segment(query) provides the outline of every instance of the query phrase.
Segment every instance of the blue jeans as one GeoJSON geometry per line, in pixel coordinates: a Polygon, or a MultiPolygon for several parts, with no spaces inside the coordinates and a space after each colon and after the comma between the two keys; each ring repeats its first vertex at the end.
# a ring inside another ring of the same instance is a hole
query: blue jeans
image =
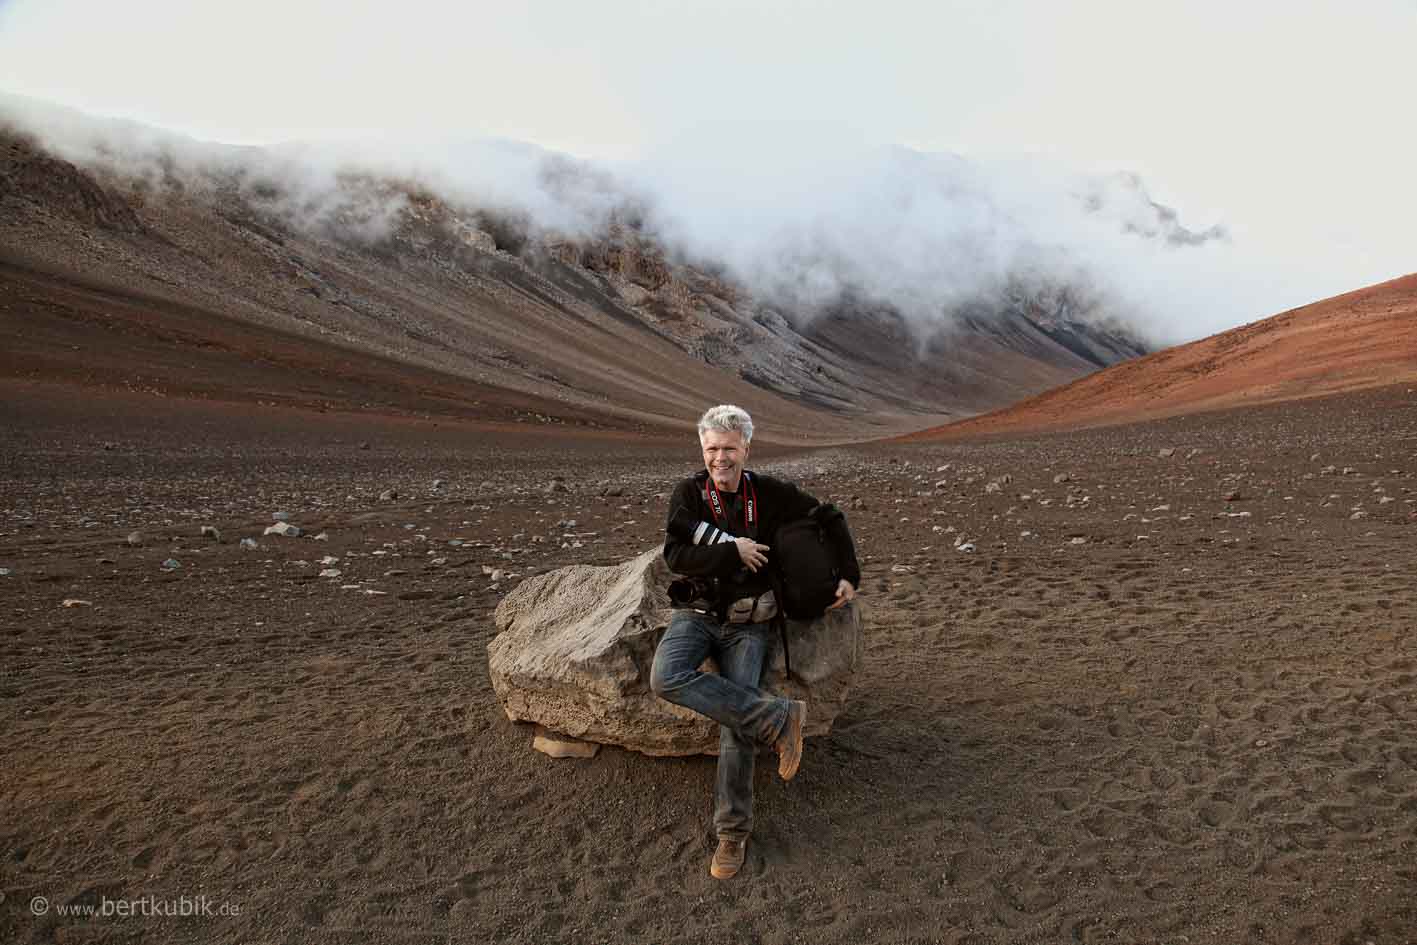
{"type": "Polygon", "coordinates": [[[689,610],[675,610],[656,652],[651,675],[651,688],[662,698],[707,716],[720,723],[720,742],[716,781],[714,825],[718,837],[743,840],[751,833],[755,758],[759,745],[772,745],[786,721],[790,700],[763,692],[759,687],[773,639],[770,623],[720,625],[717,618],[689,610]],[[714,656],[720,668],[719,675],[699,671],[699,666],[707,656],[714,656]]]}

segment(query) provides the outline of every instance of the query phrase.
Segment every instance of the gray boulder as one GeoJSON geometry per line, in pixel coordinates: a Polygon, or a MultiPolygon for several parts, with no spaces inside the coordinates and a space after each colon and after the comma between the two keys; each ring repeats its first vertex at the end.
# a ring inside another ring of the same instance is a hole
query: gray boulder
{"type": "MultiPolygon", "coordinates": [[[[552,731],[586,741],[617,745],[651,755],[716,754],[718,724],[659,698],[650,690],[649,679],[655,649],[672,616],[666,588],[672,578],[657,547],[617,566],[574,565],[525,580],[502,600],[494,616],[499,633],[488,646],[490,675],[499,700],[510,719],[537,723],[552,731]]],[[[788,622],[793,675],[786,679],[780,645],[765,679],[764,688],[808,702],[808,736],[826,734],[846,705],[850,685],[863,660],[862,617],[855,603],[810,622],[788,622]]],[[[717,670],[710,659],[702,669],[717,670]]]]}

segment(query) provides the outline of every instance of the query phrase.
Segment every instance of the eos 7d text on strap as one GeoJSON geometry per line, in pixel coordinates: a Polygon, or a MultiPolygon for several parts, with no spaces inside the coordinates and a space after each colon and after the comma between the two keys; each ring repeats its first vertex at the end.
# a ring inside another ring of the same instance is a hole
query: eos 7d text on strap
{"type": "MultiPolygon", "coordinates": [[[[757,511],[755,491],[752,484],[750,474],[744,470],[742,474],[743,486],[744,527],[745,536],[754,537],[757,525],[757,511]]],[[[710,474],[705,484],[705,493],[715,520],[727,527],[730,523],[722,500],[710,474]]]]}

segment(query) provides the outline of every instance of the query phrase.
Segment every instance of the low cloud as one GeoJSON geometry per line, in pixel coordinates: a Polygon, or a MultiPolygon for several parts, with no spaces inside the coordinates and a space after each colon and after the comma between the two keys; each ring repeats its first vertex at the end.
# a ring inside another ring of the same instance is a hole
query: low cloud
{"type": "Polygon", "coordinates": [[[976,160],[897,147],[864,147],[815,130],[789,126],[713,128],[633,162],[589,162],[519,143],[485,139],[383,140],[254,148],[205,143],[126,121],[98,119],[32,100],[0,96],[0,120],[36,135],[50,151],[77,164],[102,170],[144,191],[228,194],[298,227],[374,241],[396,224],[415,188],[439,196],[455,206],[522,221],[532,236],[601,237],[613,221],[631,219],[673,257],[715,267],[791,317],[807,319],[847,298],[893,308],[924,331],[945,326],[962,311],[978,313],[1041,299],[1063,316],[1122,323],[1156,344],[1189,340],[1308,300],[1304,278],[1281,278],[1291,267],[1250,252],[1224,225],[1188,226],[1178,212],[1155,201],[1137,175],[1085,173],[1040,159],[976,160]]]}

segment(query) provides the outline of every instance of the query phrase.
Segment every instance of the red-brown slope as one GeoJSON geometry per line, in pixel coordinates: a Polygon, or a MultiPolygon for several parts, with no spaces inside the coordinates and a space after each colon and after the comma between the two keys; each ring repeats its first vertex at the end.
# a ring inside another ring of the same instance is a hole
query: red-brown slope
{"type": "Polygon", "coordinates": [[[1237,406],[1274,402],[1417,380],[1417,273],[1304,306],[1185,345],[1112,366],[1074,382],[994,412],[910,435],[908,439],[923,440],[982,434],[1102,426],[1237,406]]]}

